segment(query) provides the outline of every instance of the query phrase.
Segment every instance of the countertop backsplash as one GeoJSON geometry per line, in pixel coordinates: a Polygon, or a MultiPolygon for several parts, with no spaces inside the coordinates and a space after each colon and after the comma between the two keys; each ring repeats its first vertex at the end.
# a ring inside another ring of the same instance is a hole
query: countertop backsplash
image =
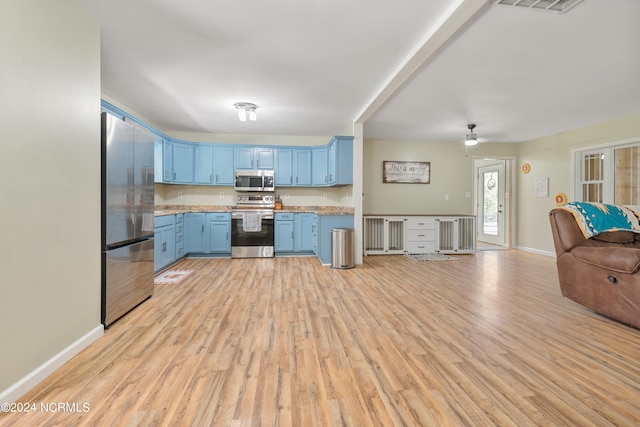
{"type": "MultiPolygon", "coordinates": [[[[236,192],[233,187],[215,186],[203,186],[160,184],[155,184],[155,207],[168,205],[175,206],[233,206],[236,202],[236,192]]],[[[280,196],[285,210],[290,206],[300,207],[304,206],[317,207],[353,207],[352,186],[343,186],[341,187],[277,187],[274,195],[280,196]]]]}
{"type": "MultiPolygon", "coordinates": [[[[155,212],[155,216],[159,216],[172,215],[182,213],[205,212],[231,212],[232,205],[156,205],[155,212]]],[[[353,215],[355,209],[351,207],[327,206],[287,206],[285,205],[282,210],[276,210],[275,212],[311,213],[315,213],[319,215],[353,215]]]]}

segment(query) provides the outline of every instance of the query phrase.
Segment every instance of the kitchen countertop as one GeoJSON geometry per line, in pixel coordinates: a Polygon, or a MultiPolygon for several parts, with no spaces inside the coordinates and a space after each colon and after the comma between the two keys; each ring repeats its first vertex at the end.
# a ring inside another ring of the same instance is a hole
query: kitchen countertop
{"type": "Polygon", "coordinates": [[[328,206],[283,206],[282,210],[276,210],[273,212],[298,213],[315,213],[319,215],[354,215],[354,208],[350,207],[328,206]]]}
{"type": "MultiPolygon", "coordinates": [[[[162,205],[155,208],[155,216],[159,216],[172,215],[181,213],[204,212],[232,212],[232,205],[162,205]]],[[[350,207],[328,206],[285,206],[280,210],[276,210],[273,212],[300,213],[314,213],[320,215],[354,215],[354,208],[350,207]]]]}

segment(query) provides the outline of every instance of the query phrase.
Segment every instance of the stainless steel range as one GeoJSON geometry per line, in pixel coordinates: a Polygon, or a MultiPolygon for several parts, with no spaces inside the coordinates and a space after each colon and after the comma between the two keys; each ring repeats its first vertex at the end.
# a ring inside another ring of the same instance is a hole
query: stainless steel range
{"type": "Polygon", "coordinates": [[[231,258],[258,258],[274,256],[274,198],[273,194],[257,193],[247,193],[237,195],[236,204],[232,209],[231,258]]]}

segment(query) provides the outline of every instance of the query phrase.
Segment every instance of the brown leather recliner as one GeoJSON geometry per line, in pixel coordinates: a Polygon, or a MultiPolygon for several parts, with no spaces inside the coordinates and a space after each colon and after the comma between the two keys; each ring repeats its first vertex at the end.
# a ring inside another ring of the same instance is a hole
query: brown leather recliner
{"type": "Polygon", "coordinates": [[[628,325],[640,328],[640,235],[629,231],[606,232],[589,238],[585,238],[571,212],[558,208],[550,211],[549,215],[557,259],[557,267],[562,295],[596,312],[628,325]]]}

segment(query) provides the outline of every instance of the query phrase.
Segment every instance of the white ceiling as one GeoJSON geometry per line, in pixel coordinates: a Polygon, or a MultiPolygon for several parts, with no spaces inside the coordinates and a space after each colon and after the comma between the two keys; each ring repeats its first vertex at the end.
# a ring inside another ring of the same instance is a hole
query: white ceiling
{"type": "Polygon", "coordinates": [[[246,0],[242,1],[220,0],[75,0],[101,25],[103,94],[123,104],[165,131],[324,136],[349,133],[355,120],[364,123],[365,138],[463,141],[467,123],[476,123],[481,142],[518,142],[640,113],[640,0],[586,0],[564,15],[498,6],[494,0],[246,0]],[[258,104],[258,121],[239,122],[233,104],[240,101],[258,104]]]}

